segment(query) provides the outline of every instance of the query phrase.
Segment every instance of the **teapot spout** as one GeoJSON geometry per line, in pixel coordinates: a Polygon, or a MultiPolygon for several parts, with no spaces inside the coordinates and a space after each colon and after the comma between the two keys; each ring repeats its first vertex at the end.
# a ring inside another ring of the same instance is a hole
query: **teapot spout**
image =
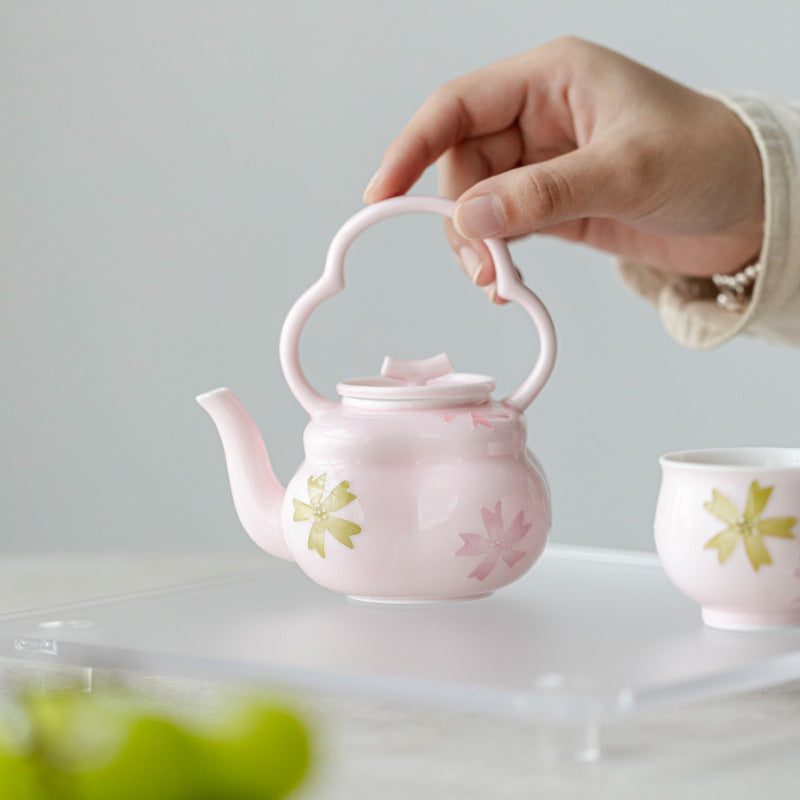
{"type": "Polygon", "coordinates": [[[210,415],[217,428],[223,445],[235,508],[243,527],[254,542],[264,550],[273,555],[290,561],[294,560],[286,544],[281,527],[281,509],[285,491],[275,476],[270,464],[264,443],[255,423],[239,399],[228,388],[219,388],[200,395],[196,399],[199,405],[210,415]]]}

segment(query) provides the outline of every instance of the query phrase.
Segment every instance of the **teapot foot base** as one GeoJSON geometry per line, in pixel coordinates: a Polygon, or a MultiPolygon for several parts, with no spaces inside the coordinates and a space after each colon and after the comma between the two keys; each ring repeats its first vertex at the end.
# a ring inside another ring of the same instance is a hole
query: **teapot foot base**
{"type": "Polygon", "coordinates": [[[723,630],[740,631],[746,631],[767,630],[800,625],[800,609],[793,609],[769,612],[749,612],[729,611],[708,607],[701,608],[703,622],[710,627],[723,630]]]}
{"type": "Polygon", "coordinates": [[[470,595],[447,597],[415,597],[411,598],[397,597],[372,597],[352,595],[348,595],[349,599],[362,603],[389,605],[426,605],[467,601],[485,598],[494,593],[490,591],[488,592],[470,595]]]}

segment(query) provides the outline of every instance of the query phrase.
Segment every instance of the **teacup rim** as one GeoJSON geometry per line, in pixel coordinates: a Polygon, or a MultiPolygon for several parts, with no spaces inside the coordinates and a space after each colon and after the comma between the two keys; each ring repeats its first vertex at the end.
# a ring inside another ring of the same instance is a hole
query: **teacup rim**
{"type": "Polygon", "coordinates": [[[800,447],[768,447],[746,446],[744,447],[723,447],[680,450],[664,454],[659,457],[659,464],[663,467],[677,468],[700,471],[717,470],[735,472],[783,472],[800,471],[800,447]],[[736,463],[737,456],[741,463],[736,463]]]}

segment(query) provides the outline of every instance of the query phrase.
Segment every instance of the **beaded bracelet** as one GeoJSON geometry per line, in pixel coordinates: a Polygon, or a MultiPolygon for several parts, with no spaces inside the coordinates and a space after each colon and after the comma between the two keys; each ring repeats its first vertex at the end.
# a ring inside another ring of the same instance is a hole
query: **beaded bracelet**
{"type": "Polygon", "coordinates": [[[712,280],[718,292],[716,299],[717,304],[723,309],[734,312],[741,312],[747,305],[751,297],[757,276],[761,271],[761,263],[755,263],[747,266],[739,272],[733,275],[716,274],[712,276],[712,280]]]}

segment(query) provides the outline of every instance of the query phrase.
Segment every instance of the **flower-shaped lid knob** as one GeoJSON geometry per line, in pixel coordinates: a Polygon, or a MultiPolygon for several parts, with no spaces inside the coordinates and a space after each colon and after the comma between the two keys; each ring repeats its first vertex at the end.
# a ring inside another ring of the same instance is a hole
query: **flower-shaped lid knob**
{"type": "Polygon", "coordinates": [[[389,356],[385,356],[381,369],[381,375],[387,378],[398,380],[410,386],[424,385],[434,379],[439,378],[454,372],[453,366],[446,354],[442,353],[431,358],[420,360],[404,360],[389,356]]]}

